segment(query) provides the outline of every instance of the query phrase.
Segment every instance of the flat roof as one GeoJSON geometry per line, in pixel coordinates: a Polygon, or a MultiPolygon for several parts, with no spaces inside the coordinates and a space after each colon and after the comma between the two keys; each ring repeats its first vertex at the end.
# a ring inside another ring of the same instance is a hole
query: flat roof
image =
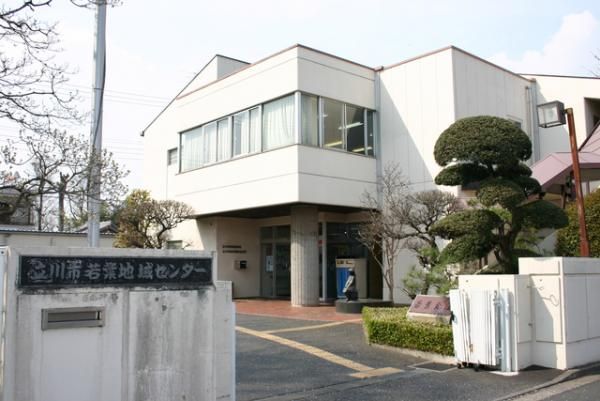
{"type": "MultiPolygon", "coordinates": [[[[219,54],[212,57],[204,66],[177,94],[152,120],[141,132],[142,137],[145,132],[174,101],[185,97],[230,77],[240,72],[264,62],[287,51],[297,48],[302,48],[308,50],[345,62],[377,72],[389,69],[449,50],[455,50],[505,72],[527,81],[532,81],[524,75],[539,76],[549,76],[562,77],[558,75],[530,74],[524,74],[516,73],[506,68],[502,67],[476,55],[453,45],[446,46],[414,57],[409,58],[387,66],[372,67],[317,49],[297,43],[267,56],[253,63],[249,63],[230,57],[219,54]],[[199,87],[187,93],[183,93],[190,84],[216,57],[222,57],[248,64],[240,68],[213,81],[199,87]]],[[[600,79],[596,77],[580,77],[572,76],[572,78],[591,78],[600,79]]]]}

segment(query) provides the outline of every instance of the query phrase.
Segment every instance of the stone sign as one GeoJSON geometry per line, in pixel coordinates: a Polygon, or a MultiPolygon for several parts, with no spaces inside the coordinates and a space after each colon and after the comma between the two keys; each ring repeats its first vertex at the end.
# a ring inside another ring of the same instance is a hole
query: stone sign
{"type": "Polygon", "coordinates": [[[165,258],[143,257],[90,257],[68,256],[20,256],[18,285],[22,288],[82,287],[93,286],[127,286],[175,284],[184,285],[207,285],[212,283],[212,258],[165,258]]]}
{"type": "Polygon", "coordinates": [[[450,303],[449,298],[445,296],[423,295],[417,295],[411,304],[407,316],[410,320],[417,320],[431,322],[440,322],[449,323],[451,318],[450,303]]]}

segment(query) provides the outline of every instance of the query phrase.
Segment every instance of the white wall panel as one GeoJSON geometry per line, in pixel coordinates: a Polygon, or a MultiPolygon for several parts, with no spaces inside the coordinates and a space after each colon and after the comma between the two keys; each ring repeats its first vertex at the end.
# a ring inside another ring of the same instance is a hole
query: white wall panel
{"type": "Polygon", "coordinates": [[[600,277],[589,277],[588,275],[586,284],[587,304],[588,310],[587,308],[588,330],[588,338],[600,337],[600,314],[600,277]]]}
{"type": "Polygon", "coordinates": [[[528,80],[465,53],[457,49],[453,49],[453,64],[455,77],[456,119],[481,115],[488,115],[511,119],[521,123],[521,127],[531,138],[531,130],[529,122],[529,112],[530,108],[527,99],[526,88],[532,85],[528,80]]]}
{"type": "Polygon", "coordinates": [[[587,299],[586,276],[565,276],[564,281],[565,298],[569,299],[565,306],[565,325],[569,328],[566,332],[566,342],[569,343],[583,340],[588,338],[588,322],[587,299]]]}
{"type": "Polygon", "coordinates": [[[383,165],[393,162],[398,163],[404,174],[411,183],[425,187],[433,184],[433,179],[440,169],[433,157],[433,148],[440,133],[454,121],[454,89],[452,67],[452,54],[450,49],[444,51],[384,70],[381,74],[381,103],[380,112],[381,156],[383,165]]]}

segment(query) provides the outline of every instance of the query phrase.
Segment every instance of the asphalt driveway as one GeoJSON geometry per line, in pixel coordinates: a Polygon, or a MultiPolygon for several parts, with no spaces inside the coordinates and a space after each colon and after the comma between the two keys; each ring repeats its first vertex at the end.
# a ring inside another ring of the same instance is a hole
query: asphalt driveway
{"type": "Polygon", "coordinates": [[[429,361],[365,344],[361,322],[326,322],[237,314],[237,401],[261,400],[265,401],[312,400],[338,401],[398,400],[496,400],[548,381],[558,376],[562,372],[549,369],[531,369],[516,376],[506,377],[484,371],[476,372],[470,369],[458,369],[452,366],[431,366],[444,371],[426,370],[429,361]]]}

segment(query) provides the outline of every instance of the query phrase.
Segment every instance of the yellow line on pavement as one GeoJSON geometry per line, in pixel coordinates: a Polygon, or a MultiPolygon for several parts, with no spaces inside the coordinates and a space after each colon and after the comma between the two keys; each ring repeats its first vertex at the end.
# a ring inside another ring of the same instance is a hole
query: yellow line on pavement
{"type": "Polygon", "coordinates": [[[331,327],[341,325],[346,323],[348,322],[341,321],[339,322],[335,322],[322,324],[318,325],[304,326],[281,329],[262,331],[262,333],[266,333],[268,334],[288,332],[308,330],[317,329],[328,327],[331,327]]]}
{"type": "Polygon", "coordinates": [[[238,326],[236,326],[236,330],[242,333],[250,335],[267,340],[302,351],[319,358],[355,371],[367,373],[361,376],[355,376],[358,378],[364,378],[385,375],[393,373],[400,372],[401,370],[393,368],[389,368],[375,369],[366,365],[341,357],[316,347],[300,343],[299,342],[287,339],[265,332],[258,331],[238,326]]]}

